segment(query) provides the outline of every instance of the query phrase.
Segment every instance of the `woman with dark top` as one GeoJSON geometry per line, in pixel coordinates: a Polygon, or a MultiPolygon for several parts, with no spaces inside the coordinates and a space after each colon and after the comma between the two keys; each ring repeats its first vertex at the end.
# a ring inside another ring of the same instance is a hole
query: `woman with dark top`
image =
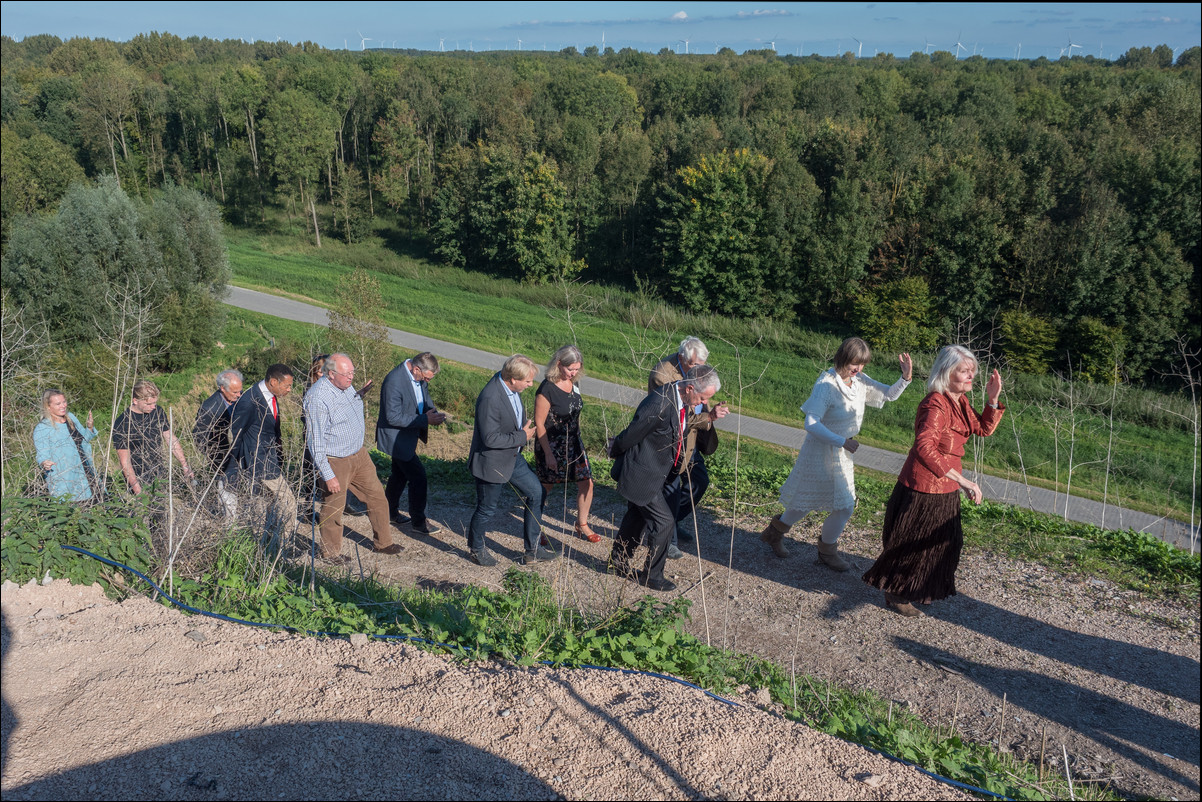
{"type": "Polygon", "coordinates": [[[963,545],[959,491],[963,491],[974,504],[983,501],[980,487],[961,473],[965,446],[971,436],[988,436],[996,430],[1005,409],[998,403],[1003,384],[997,370],[992,371],[985,387],[987,407],[979,414],[970,405],[968,400],[979,365],[977,358],[963,346],[948,345],[939,352],[928,380],[928,394],[918,406],[915,424],[915,440],[887,505],[883,526],[883,552],[862,578],[866,583],[884,591],[886,604],[908,618],[921,615],[913,603],[926,604],[955,594],[955,574],[963,545]]]}
{"type": "Polygon", "coordinates": [[[573,345],[566,345],[557,351],[547,365],[544,380],[537,390],[534,414],[537,444],[535,451],[537,475],[549,497],[552,485],[575,481],[578,489],[576,533],[594,544],[602,538],[589,527],[589,515],[593,494],[593,484],[591,468],[580,434],[579,418],[583,407],[583,399],[575,382],[581,370],[582,358],[579,349],[573,345]]]}
{"type": "Polygon", "coordinates": [[[84,426],[73,413],[68,412],[66,398],[62,391],[53,389],[43,392],[42,399],[43,418],[34,429],[33,436],[37,460],[45,476],[50,495],[77,502],[87,502],[100,499],[99,484],[93,467],[91,442],[97,435],[90,410],[84,426]]]}

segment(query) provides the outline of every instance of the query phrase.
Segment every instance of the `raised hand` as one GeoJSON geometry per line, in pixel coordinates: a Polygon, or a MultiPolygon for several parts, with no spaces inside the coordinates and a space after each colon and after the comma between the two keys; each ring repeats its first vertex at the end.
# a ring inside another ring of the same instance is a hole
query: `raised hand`
{"type": "Polygon", "coordinates": [[[901,367],[902,377],[907,381],[912,380],[913,365],[911,357],[908,353],[903,352],[899,356],[899,360],[901,367]]]}
{"type": "Polygon", "coordinates": [[[994,369],[991,373],[985,388],[988,403],[993,406],[997,406],[1002,388],[1002,380],[997,369],[994,369]]]}

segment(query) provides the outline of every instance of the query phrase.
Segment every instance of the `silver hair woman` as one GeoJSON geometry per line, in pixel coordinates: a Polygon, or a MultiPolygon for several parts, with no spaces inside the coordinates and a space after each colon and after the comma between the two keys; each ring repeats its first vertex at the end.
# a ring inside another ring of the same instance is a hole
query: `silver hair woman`
{"type": "Polygon", "coordinates": [[[1004,409],[998,402],[1003,383],[997,370],[993,370],[985,386],[986,408],[979,413],[968,403],[980,362],[968,349],[953,344],[942,348],[933,366],[928,385],[928,394],[918,406],[915,423],[915,439],[886,508],[882,534],[884,548],[874,564],[862,577],[866,583],[884,591],[886,605],[908,618],[921,615],[914,603],[925,604],[956,594],[954,578],[963,544],[959,491],[963,491],[974,504],[982,501],[981,488],[962,474],[962,458],[970,436],[990,436],[1000,423],[1004,409]]]}
{"type": "Polygon", "coordinates": [[[833,366],[819,376],[801,409],[805,414],[806,435],[792,471],[780,492],[780,501],[786,510],[768,523],[760,538],[770,546],[778,557],[788,557],[782,538],[792,525],[813,511],[829,511],[817,543],[818,555],[823,564],[837,571],[846,571],[850,566],[838,553],[837,543],[854,510],[855,498],[853,464],[850,457],[860,446],[855,436],[860,432],[866,405],[878,408],[900,397],[912,378],[912,361],[908,353],[900,353],[901,378],[890,387],[876,381],[863,372],[871,357],[871,350],[863,338],[851,337],[844,341],[835,354],[833,366]]]}
{"type": "Polygon", "coordinates": [[[577,484],[577,520],[574,528],[577,535],[593,543],[599,542],[602,538],[590,528],[589,517],[594,489],[591,467],[580,432],[580,417],[584,401],[576,383],[582,368],[582,354],[575,345],[565,345],[556,351],[547,364],[545,376],[536,393],[534,415],[536,438],[536,473],[549,499],[552,486],[573,481],[577,484]]]}

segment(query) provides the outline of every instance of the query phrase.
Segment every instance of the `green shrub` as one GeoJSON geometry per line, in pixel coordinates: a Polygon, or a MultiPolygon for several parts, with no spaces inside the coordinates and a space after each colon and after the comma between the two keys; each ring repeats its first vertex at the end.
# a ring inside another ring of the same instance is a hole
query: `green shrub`
{"type": "Polygon", "coordinates": [[[906,277],[862,292],[854,301],[852,318],[857,331],[874,349],[884,351],[930,351],[938,345],[939,337],[938,318],[933,306],[927,282],[920,277],[906,277]]]}
{"type": "Polygon", "coordinates": [[[1009,310],[1001,313],[1000,324],[1001,346],[1003,357],[1014,370],[1024,373],[1042,375],[1049,371],[1054,354],[1058,333],[1053,323],[1022,310],[1009,310]]]}
{"type": "Polygon", "coordinates": [[[1118,328],[1112,327],[1095,318],[1083,317],[1070,326],[1061,349],[1067,363],[1065,367],[1074,380],[1082,380],[1109,385],[1120,381],[1126,338],[1118,328]]]}

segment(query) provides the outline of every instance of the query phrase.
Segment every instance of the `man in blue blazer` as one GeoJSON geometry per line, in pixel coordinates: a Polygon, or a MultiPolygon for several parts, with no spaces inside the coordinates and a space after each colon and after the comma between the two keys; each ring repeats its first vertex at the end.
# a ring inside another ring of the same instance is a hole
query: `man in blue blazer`
{"type": "Polygon", "coordinates": [[[519,394],[532,385],[538,369],[528,357],[517,354],[507,360],[499,373],[492,378],[479,395],[476,406],[475,423],[469,457],[469,468],[476,482],[477,504],[469,526],[468,541],[471,559],[480,565],[491,566],[497,562],[487,549],[485,534],[487,524],[495,514],[508,484],[516,491],[524,504],[524,554],[522,564],[556,559],[557,554],[540,547],[541,521],[545,492],[537,477],[521,454],[522,448],[535,437],[535,426],[526,414],[519,394]]]}
{"type": "Polygon", "coordinates": [[[644,569],[636,575],[640,584],[657,591],[672,591],[676,586],[663,575],[667,552],[675,524],[675,510],[671,509],[664,493],[665,485],[676,480],[685,465],[686,415],[701,407],[707,408],[712,397],[721,388],[717,372],[709,365],[698,365],[688,370],[682,380],[657,387],[640,403],[629,426],[615,438],[611,448],[614,465],[612,472],[619,492],[628,502],[628,509],[616,534],[610,561],[611,570],[624,575],[633,575],[630,563],[633,553],[643,539],[645,529],[649,550],[644,569]]]}
{"type": "Polygon", "coordinates": [[[410,526],[416,533],[428,535],[440,531],[441,527],[426,517],[428,490],[427,474],[416,452],[417,441],[427,442],[429,427],[442,424],[447,416],[435,408],[428,391],[428,383],[440,371],[437,359],[431,352],[423,352],[409,359],[389,372],[381,386],[380,408],[376,430],[377,449],[392,456],[392,469],[385,491],[390,516],[396,525],[403,523],[399,513],[400,498],[408,485],[410,526]]]}
{"type": "Polygon", "coordinates": [[[282,400],[291,391],[294,379],[292,368],[279,362],[268,367],[265,379],[243,393],[232,410],[230,430],[232,445],[230,462],[226,470],[226,486],[261,490],[272,496],[282,535],[291,535],[296,525],[297,501],[284,474],[280,417],[282,400]]]}

